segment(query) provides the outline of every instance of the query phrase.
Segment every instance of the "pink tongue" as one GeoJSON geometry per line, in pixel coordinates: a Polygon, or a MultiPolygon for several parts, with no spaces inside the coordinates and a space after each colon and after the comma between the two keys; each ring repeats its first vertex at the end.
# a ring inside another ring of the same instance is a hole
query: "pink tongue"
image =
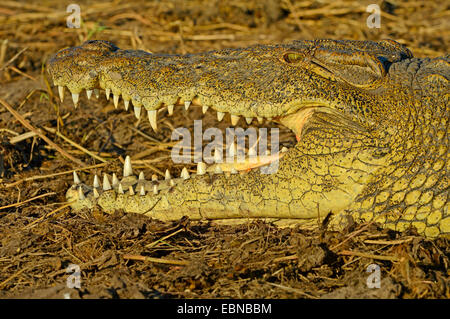
{"type": "Polygon", "coordinates": [[[248,171],[255,168],[267,165],[274,161],[282,158],[286,153],[278,153],[273,155],[259,156],[251,158],[247,158],[242,162],[238,162],[236,161],[232,163],[217,163],[212,165],[208,167],[207,172],[214,172],[216,167],[220,166],[223,172],[231,172],[233,168],[238,171],[248,171]]]}

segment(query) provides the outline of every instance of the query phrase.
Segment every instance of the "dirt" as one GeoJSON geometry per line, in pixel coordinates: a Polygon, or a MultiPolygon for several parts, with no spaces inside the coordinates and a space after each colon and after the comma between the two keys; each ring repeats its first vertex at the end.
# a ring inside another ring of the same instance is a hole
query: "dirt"
{"type": "MultiPolygon", "coordinates": [[[[450,298],[449,239],[428,240],[417,235],[414,229],[401,233],[384,230],[375,224],[353,224],[344,232],[332,232],[322,225],[310,228],[299,226],[281,228],[266,222],[249,222],[239,225],[223,225],[212,222],[198,223],[185,219],[172,223],[164,223],[141,216],[117,212],[109,216],[98,210],[74,212],[66,204],[65,193],[72,183],[72,171],[81,167],[36,135],[22,136],[30,131],[4,107],[0,105],[0,298],[314,298],[450,298]],[[81,273],[80,288],[68,288],[68,282],[77,285],[71,265],[77,265],[81,273]],[[373,268],[380,271],[379,288],[369,288],[375,285],[373,268]]],[[[449,8],[444,3],[409,1],[379,1],[382,12],[381,29],[369,29],[366,24],[368,2],[352,1],[171,1],[162,2],[96,1],[80,1],[83,22],[80,29],[66,28],[66,6],[72,2],[48,1],[8,2],[0,4],[0,98],[8,103],[30,124],[71,156],[87,165],[103,164],[94,169],[80,170],[80,177],[86,181],[95,173],[119,171],[126,153],[141,161],[135,167],[149,176],[170,166],[176,176],[183,167],[168,163],[168,144],[173,127],[182,125],[191,127],[196,117],[217,126],[217,122],[212,114],[201,115],[201,111],[181,112],[162,122],[160,131],[154,134],[147,121],[137,122],[131,113],[116,109],[104,98],[87,100],[83,95],[76,111],[67,93],[65,102],[60,104],[55,88],[46,85],[43,67],[48,57],[63,47],[78,45],[88,39],[103,39],[112,41],[122,48],[143,49],[154,52],[187,53],[262,43],[287,42],[296,39],[330,38],[341,39],[375,39],[391,38],[407,45],[416,56],[438,56],[448,53],[449,37],[449,8]],[[105,165],[76,146],[81,146],[106,160],[105,165]],[[73,143],[54,133],[56,129],[73,143]]],[[[294,136],[284,128],[281,142],[292,146],[294,136]]],[[[218,126],[223,128],[230,124],[225,121],[218,126]]]]}

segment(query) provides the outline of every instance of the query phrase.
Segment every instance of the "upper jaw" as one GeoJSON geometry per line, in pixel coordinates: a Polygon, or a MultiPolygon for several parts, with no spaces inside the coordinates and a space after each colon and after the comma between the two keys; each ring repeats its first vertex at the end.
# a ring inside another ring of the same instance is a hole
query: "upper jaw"
{"type": "MultiPolygon", "coordinates": [[[[93,94],[99,99],[101,88],[108,100],[112,97],[116,109],[122,99],[126,110],[132,105],[136,119],[143,115],[142,106],[147,110],[149,121],[153,129],[157,132],[157,117],[159,112],[167,108],[168,116],[172,115],[176,106],[188,109],[192,106],[198,106],[202,108],[203,113],[211,109],[216,111],[218,121],[222,121],[226,115],[230,117],[230,121],[233,126],[237,125],[241,118],[249,125],[256,119],[259,123],[275,120],[292,130],[297,136],[301,136],[302,129],[308,119],[313,115],[316,108],[323,106],[323,102],[309,101],[295,101],[292,108],[282,111],[274,107],[270,112],[266,112],[262,115],[258,114],[258,109],[254,110],[253,116],[226,111],[217,104],[206,105],[198,95],[190,99],[178,96],[166,97],[166,103],[160,101],[157,106],[146,104],[144,99],[135,92],[117,84],[121,82],[120,76],[116,74],[116,81],[110,81],[112,72],[107,71],[108,77],[104,75],[106,62],[104,57],[94,65],[98,59],[95,53],[89,56],[95,61],[73,59],[77,52],[73,52],[69,55],[59,53],[49,60],[48,70],[53,79],[54,85],[58,86],[59,100],[64,101],[64,87],[69,89],[75,108],[79,104],[80,94],[84,89],[89,100],[93,94]],[[70,61],[70,70],[66,69],[70,61]]],[[[266,101],[260,101],[261,105],[266,101]]]]}
{"type": "Polygon", "coordinates": [[[284,116],[296,112],[306,101],[301,101],[307,98],[314,101],[315,97],[307,97],[308,93],[313,94],[315,90],[308,87],[308,83],[301,83],[302,76],[296,73],[294,69],[279,62],[276,55],[266,53],[273,48],[259,48],[257,52],[243,50],[235,59],[241,62],[230,59],[231,53],[222,51],[188,56],[166,55],[158,55],[140,51],[131,51],[121,50],[108,42],[100,41],[92,41],[77,47],[61,50],[49,60],[48,70],[56,86],[68,88],[76,102],[84,89],[89,98],[94,90],[104,89],[108,98],[111,94],[116,105],[122,98],[127,109],[130,103],[137,109],[144,107],[148,112],[167,107],[170,111],[174,105],[186,105],[191,104],[213,109],[218,112],[218,120],[229,112],[236,122],[237,117],[245,117],[249,123],[252,118],[265,119],[284,116]],[[255,63],[241,72],[240,65],[255,63]],[[268,72],[260,65],[273,65],[268,72]],[[289,79],[298,78],[298,83],[294,83],[289,79]],[[258,58],[259,62],[251,62],[258,58]]]}
{"type": "MultiPolygon", "coordinates": [[[[205,60],[212,65],[221,61],[221,54],[227,62],[228,53],[183,56],[169,55],[171,56],[155,55],[142,51],[129,51],[121,50],[109,42],[101,41],[90,41],[81,46],[62,50],[49,59],[48,70],[55,84],[58,88],[60,98],[64,99],[64,87],[68,87],[76,107],[79,100],[79,95],[85,89],[88,99],[94,94],[99,97],[99,89],[103,89],[108,100],[111,96],[116,109],[122,99],[126,110],[132,104],[136,118],[140,118],[145,112],[142,108],[146,108],[149,121],[153,129],[157,130],[157,115],[166,108],[169,115],[173,114],[175,106],[179,105],[187,109],[192,105],[200,106],[204,113],[209,109],[216,110],[219,122],[227,115],[230,119],[232,125],[237,125],[242,116],[249,126],[255,119],[259,122],[275,119],[290,129],[299,137],[305,124],[318,108],[325,106],[332,108],[336,101],[327,101],[328,93],[321,89],[317,89],[313,84],[319,81],[311,75],[308,81],[300,81],[307,77],[301,72],[297,74],[291,67],[287,68],[283,63],[273,67],[274,72],[273,77],[286,77],[281,88],[277,81],[263,88],[257,87],[240,88],[253,82],[250,78],[245,79],[241,73],[222,78],[221,72],[226,72],[226,67],[218,64],[219,72],[212,68],[204,68],[205,60]],[[295,76],[299,76],[298,83],[293,85],[290,79],[295,76]],[[207,60],[210,56],[217,56],[213,62],[207,60]],[[212,77],[205,74],[215,72],[212,77]]],[[[264,70],[256,70],[254,76],[264,76],[264,70]]],[[[245,56],[241,59],[254,60],[254,56],[245,56]]],[[[256,80],[256,86],[261,84],[256,80]]]]}
{"type": "MultiPolygon", "coordinates": [[[[220,112],[215,105],[208,106],[203,104],[201,100],[197,96],[190,100],[184,100],[178,96],[173,103],[167,105],[162,102],[156,110],[146,108],[149,121],[154,131],[157,131],[157,117],[159,112],[167,108],[168,116],[174,115],[175,106],[182,107],[187,110],[192,106],[201,107],[204,115],[210,109],[217,111],[217,119],[220,123],[228,113],[229,114],[231,125],[236,126],[243,117],[248,126],[252,124],[255,119],[260,125],[265,121],[270,121],[274,120],[292,130],[297,136],[301,136],[302,129],[307,121],[314,113],[315,109],[322,106],[307,103],[301,108],[297,102],[298,109],[289,114],[278,114],[275,109],[274,116],[269,117],[261,116],[246,116],[236,115],[231,112],[220,112]]],[[[106,87],[104,91],[108,101],[111,97],[116,108],[118,108],[121,95],[123,101],[125,110],[129,109],[131,100],[133,106],[132,110],[138,120],[142,115],[142,102],[134,98],[130,98],[129,94],[121,94],[106,87]]],[[[98,88],[102,85],[89,85],[85,88],[84,85],[79,85],[80,81],[70,80],[66,85],[70,92],[75,107],[77,107],[80,97],[79,95],[84,88],[88,99],[94,94],[98,99],[100,96],[100,91],[98,88]]],[[[56,79],[54,82],[58,87],[58,93],[61,101],[64,101],[64,81],[56,79]]]]}
{"type": "MultiPolygon", "coordinates": [[[[58,72],[55,72],[55,64],[50,64],[49,71],[53,78],[54,85],[58,87],[59,100],[63,101],[65,94],[65,86],[69,89],[75,107],[77,107],[80,99],[80,95],[84,89],[89,100],[94,94],[98,99],[102,90],[108,100],[112,97],[112,101],[117,109],[122,99],[124,107],[127,111],[132,104],[136,118],[140,118],[142,114],[142,106],[148,111],[148,116],[152,127],[157,131],[156,120],[157,113],[167,108],[168,114],[172,116],[175,106],[181,106],[187,110],[192,106],[197,106],[202,108],[203,113],[209,110],[216,110],[218,122],[229,115],[232,125],[237,125],[241,118],[249,125],[256,119],[260,124],[266,120],[270,121],[274,119],[280,120],[281,123],[295,131],[295,127],[290,125],[289,121],[282,121],[283,117],[287,116],[285,112],[281,112],[276,107],[270,112],[265,112],[264,115],[259,115],[257,110],[251,113],[253,115],[238,114],[238,112],[226,111],[220,105],[214,104],[208,105],[202,101],[201,97],[195,96],[191,99],[185,99],[182,97],[173,96],[167,103],[161,102],[155,107],[149,107],[139,95],[126,90],[120,89],[113,84],[113,82],[101,80],[102,76],[93,71],[79,71],[80,66],[74,67],[75,72],[69,72],[73,75],[69,78],[66,76],[57,76],[58,72]],[[73,76],[74,74],[82,76],[73,76]]],[[[261,105],[265,102],[261,100],[261,105]]],[[[297,107],[301,103],[296,103],[297,107]]],[[[296,113],[296,109],[291,115],[296,113]]]]}

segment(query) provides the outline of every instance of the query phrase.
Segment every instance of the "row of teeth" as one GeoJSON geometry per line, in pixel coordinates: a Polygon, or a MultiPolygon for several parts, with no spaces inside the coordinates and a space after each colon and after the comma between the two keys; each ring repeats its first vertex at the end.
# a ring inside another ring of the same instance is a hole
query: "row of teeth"
{"type": "MultiPolygon", "coordinates": [[[[157,109],[153,110],[148,110],[148,118],[151,126],[156,133],[157,129],[157,116],[158,110],[157,109]]],[[[140,119],[141,115],[141,103],[132,101],[134,109],[135,118],[140,119]]],[[[230,113],[231,125],[236,126],[240,119],[240,115],[234,115],[230,113]]],[[[88,90],[87,88],[86,92],[87,98],[90,99],[93,92],[98,99],[99,97],[99,89],[88,90]]],[[[77,107],[79,99],[79,93],[72,93],[72,98],[75,108],[77,107]]],[[[58,86],[59,96],[62,103],[64,99],[64,86],[58,86]]],[[[120,95],[113,94],[113,101],[115,108],[118,108],[119,101],[120,95]]],[[[174,111],[175,104],[171,104],[167,106],[168,114],[172,115],[174,111]]],[[[223,120],[225,113],[223,112],[217,111],[217,118],[219,122],[223,120]]],[[[193,101],[184,101],[184,108],[188,110],[193,101]]],[[[245,122],[249,125],[253,122],[253,117],[245,117],[245,122]]],[[[111,89],[105,89],[106,98],[109,100],[111,93],[111,89]]],[[[130,101],[124,99],[125,110],[128,110],[130,101]]],[[[202,110],[204,115],[209,108],[209,106],[203,105],[202,110]]],[[[265,118],[262,117],[256,117],[259,123],[262,124],[265,118]]],[[[268,121],[272,120],[272,118],[267,118],[268,121]]]]}
{"type": "MultiPolygon", "coordinates": [[[[97,174],[94,175],[93,186],[92,190],[94,198],[98,198],[101,190],[106,191],[114,189],[120,194],[124,194],[126,190],[131,195],[135,195],[137,193],[142,196],[146,195],[146,189],[151,191],[156,195],[162,190],[175,186],[175,184],[188,179],[191,177],[186,167],[183,168],[179,178],[172,178],[170,171],[167,169],[165,173],[164,181],[158,181],[157,175],[152,175],[151,184],[146,180],[143,172],[140,172],[137,181],[133,173],[130,156],[126,156],[124,164],[122,181],[119,180],[114,172],[112,176],[112,180],[111,182],[107,174],[103,174],[103,181],[101,186],[100,184],[100,180],[97,174]]],[[[207,167],[206,163],[200,161],[197,165],[196,175],[204,175],[208,173],[213,174],[224,174],[229,175],[234,174],[238,174],[239,170],[232,166],[235,164],[227,165],[225,163],[224,169],[218,164],[207,167]]],[[[85,199],[85,194],[81,185],[81,181],[75,170],[73,174],[74,183],[73,187],[77,188],[78,192],[78,199],[85,199]]],[[[274,156],[280,158],[288,150],[283,148],[282,152],[274,156]]]]}
{"type": "MultiPolygon", "coordinates": [[[[146,195],[146,186],[149,181],[145,180],[144,172],[140,172],[136,183],[136,177],[134,176],[130,157],[127,156],[124,163],[123,174],[123,178],[120,182],[115,173],[112,176],[112,180],[111,182],[107,174],[103,174],[103,181],[101,186],[100,184],[100,180],[97,174],[94,175],[93,186],[92,190],[94,198],[98,198],[100,195],[99,191],[106,191],[114,189],[120,194],[125,194],[125,191],[128,191],[129,195],[135,195],[137,193],[142,196],[146,195]],[[133,185],[126,185],[131,183],[133,185]]],[[[191,176],[185,166],[180,174],[180,178],[172,178],[170,171],[167,169],[165,173],[164,181],[158,181],[157,175],[153,175],[151,179],[152,191],[156,196],[160,190],[167,189],[174,186],[178,182],[189,179],[191,176]]],[[[73,187],[76,187],[78,191],[78,199],[82,200],[85,199],[85,194],[81,185],[81,181],[76,172],[74,170],[73,175],[74,183],[73,187]]],[[[210,171],[204,162],[198,162],[196,175],[204,175],[210,171]]],[[[213,171],[210,173],[220,174],[224,173],[220,166],[215,166],[213,171]]],[[[237,174],[239,170],[232,168],[229,174],[237,174]]]]}

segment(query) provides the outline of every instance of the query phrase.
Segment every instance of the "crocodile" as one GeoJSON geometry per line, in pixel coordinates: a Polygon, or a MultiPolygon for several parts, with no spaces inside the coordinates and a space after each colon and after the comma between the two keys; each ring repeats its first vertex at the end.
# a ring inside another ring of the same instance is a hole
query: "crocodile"
{"type": "Polygon", "coordinates": [[[145,215],[163,221],[176,220],[186,216],[193,220],[243,220],[264,219],[271,220],[322,221],[327,217],[329,225],[338,229],[351,220],[359,222],[376,222],[383,227],[397,231],[415,228],[419,234],[430,238],[450,236],[449,196],[449,99],[450,55],[434,58],[416,58],[407,47],[393,40],[371,41],[321,39],[234,49],[226,49],[186,55],[149,53],[141,50],[122,50],[109,41],[91,40],[79,46],[62,49],[48,60],[47,69],[63,101],[65,86],[70,90],[75,107],[79,102],[79,94],[85,89],[88,97],[102,89],[108,99],[112,92],[114,105],[122,98],[126,109],[132,103],[135,114],[139,119],[145,108],[152,128],[158,130],[158,116],[171,116],[175,107],[188,107],[195,105],[215,111],[220,122],[229,113],[232,125],[236,125],[243,116],[249,125],[254,121],[275,121],[293,131],[298,142],[286,151],[258,157],[258,165],[217,162],[209,166],[202,162],[197,163],[197,171],[190,174],[185,168],[177,179],[167,172],[164,180],[148,179],[142,174],[134,174],[129,156],[125,161],[122,179],[104,173],[103,181],[95,174],[93,183],[82,183],[74,172],[74,184],[65,195],[75,210],[98,207],[108,213],[118,210],[145,215]],[[279,164],[274,172],[265,175],[257,166],[275,162],[279,164]]]}

